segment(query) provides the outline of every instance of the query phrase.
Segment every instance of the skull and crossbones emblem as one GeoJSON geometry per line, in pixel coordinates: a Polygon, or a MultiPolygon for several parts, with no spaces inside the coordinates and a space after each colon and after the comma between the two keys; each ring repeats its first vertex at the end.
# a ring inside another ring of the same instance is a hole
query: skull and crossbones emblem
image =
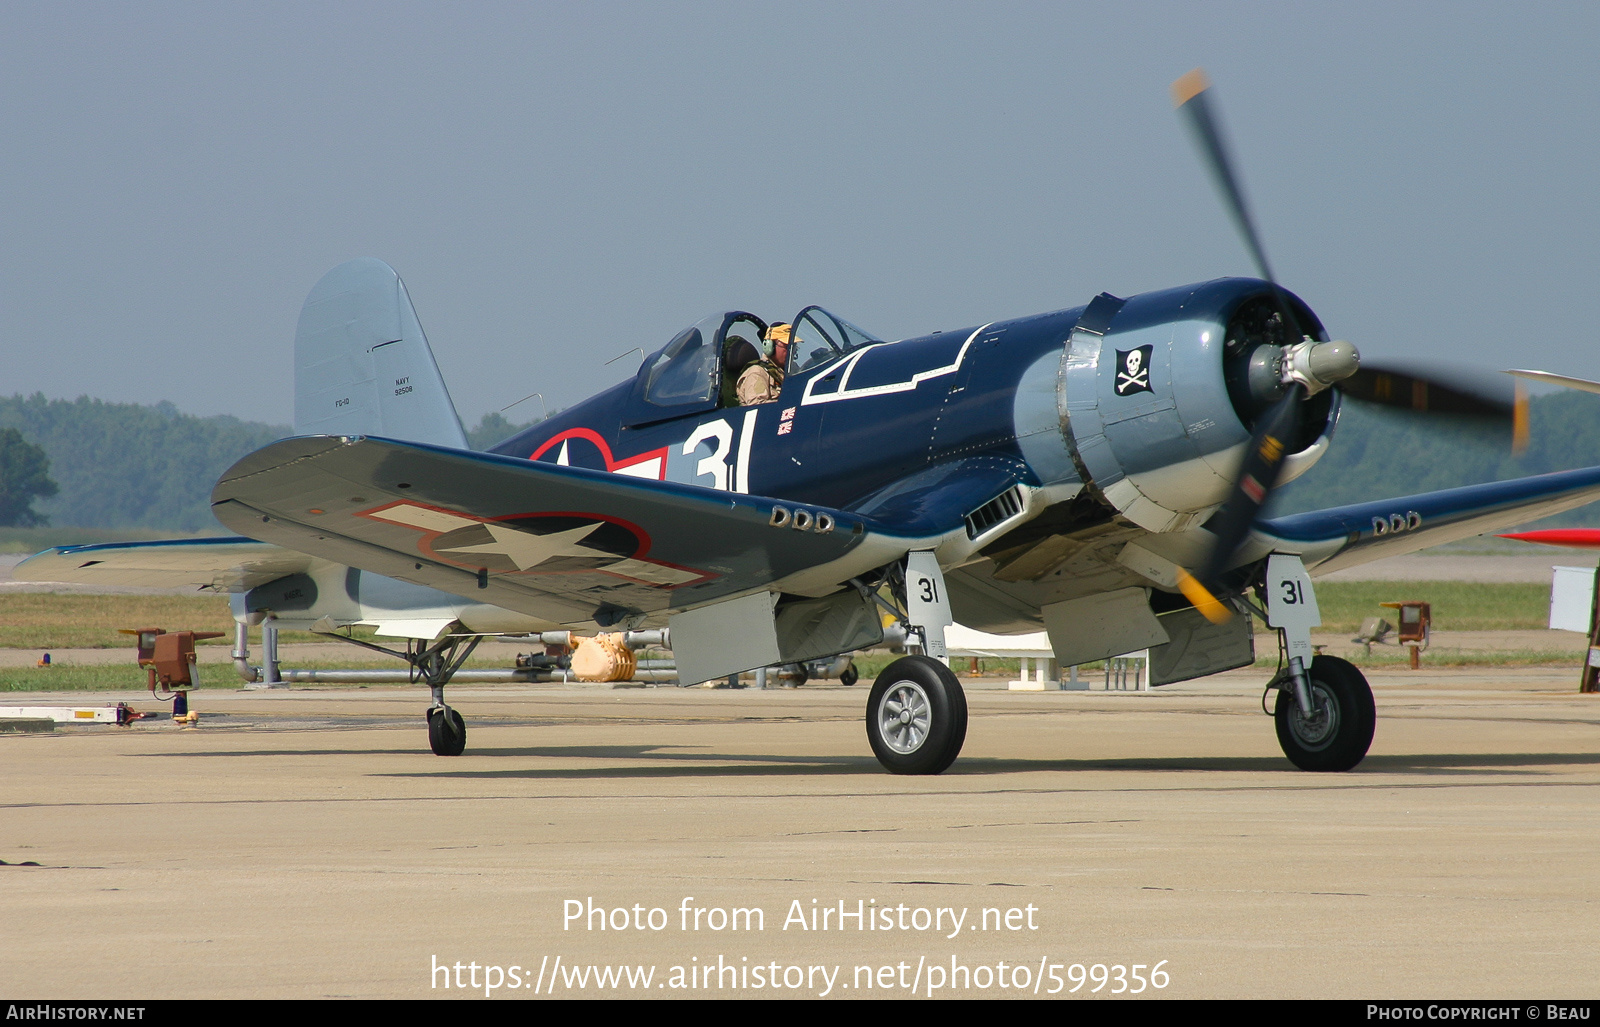
{"type": "Polygon", "coordinates": [[[1117,354],[1119,370],[1116,377],[1115,392],[1119,397],[1142,391],[1147,392],[1151,391],[1149,362],[1152,346],[1147,345],[1127,351],[1118,350],[1117,354]]]}

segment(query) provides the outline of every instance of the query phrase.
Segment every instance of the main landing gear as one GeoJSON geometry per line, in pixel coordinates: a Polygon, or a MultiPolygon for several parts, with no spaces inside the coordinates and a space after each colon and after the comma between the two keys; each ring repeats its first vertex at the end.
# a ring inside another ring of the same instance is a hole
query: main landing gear
{"type": "Polygon", "coordinates": [[[1278,690],[1274,711],[1277,737],[1286,756],[1301,770],[1333,772],[1351,770],[1365,758],[1374,736],[1376,717],[1375,704],[1369,683],[1354,665],[1333,656],[1313,655],[1309,629],[1321,622],[1309,576],[1298,557],[1275,554],[1268,559],[1266,583],[1267,623],[1281,632],[1287,657],[1287,669],[1272,683],[1278,690]]]}
{"type": "Polygon", "coordinates": [[[429,747],[436,756],[458,756],[464,752],[466,741],[466,726],[460,714],[444,703],[444,688],[485,636],[453,633],[461,625],[453,624],[443,637],[425,646],[418,640],[408,641],[406,650],[401,652],[361,640],[326,632],[316,632],[324,636],[404,659],[409,663],[415,676],[430,687],[432,703],[427,713],[429,747]]]}
{"type": "Polygon", "coordinates": [[[903,609],[893,611],[906,627],[908,638],[919,637],[922,654],[909,655],[892,662],[877,678],[869,694],[865,720],[870,745],[882,766],[896,774],[940,774],[955,761],[964,743],[969,718],[963,688],[945,661],[944,627],[952,623],[942,573],[932,552],[910,552],[903,568],[888,583],[903,609]]]}
{"type": "Polygon", "coordinates": [[[466,742],[466,727],[460,714],[444,703],[444,686],[482,640],[482,635],[448,635],[414,654],[408,646],[408,658],[419,675],[430,687],[432,703],[427,714],[429,743],[433,754],[441,756],[457,756],[463,753],[466,742]]]}

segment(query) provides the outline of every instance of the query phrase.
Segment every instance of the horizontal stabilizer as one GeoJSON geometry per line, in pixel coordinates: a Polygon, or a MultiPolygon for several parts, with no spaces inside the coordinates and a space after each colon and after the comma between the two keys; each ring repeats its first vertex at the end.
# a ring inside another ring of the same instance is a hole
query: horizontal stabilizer
{"type": "Polygon", "coordinates": [[[12,571],[16,580],[75,583],[90,585],[204,589],[221,592],[243,592],[290,574],[307,572],[317,560],[310,556],[248,538],[232,537],[69,546],[49,549],[22,562],[12,571]]]}

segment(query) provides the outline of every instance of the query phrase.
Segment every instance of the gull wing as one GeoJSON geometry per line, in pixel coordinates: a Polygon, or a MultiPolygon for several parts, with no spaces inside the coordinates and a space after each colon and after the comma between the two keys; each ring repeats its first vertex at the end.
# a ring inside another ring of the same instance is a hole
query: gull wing
{"type": "Polygon", "coordinates": [[[820,596],[908,551],[915,539],[872,519],[832,509],[495,455],[372,437],[315,436],[280,441],[241,460],[222,476],[213,493],[213,512],[228,527],[292,550],[562,623],[613,622],[621,615],[644,614],[648,619],[760,590],[820,596]]]}
{"type": "Polygon", "coordinates": [[[1248,559],[1258,559],[1270,552],[1297,553],[1317,575],[1554,515],[1600,499],[1600,467],[1591,467],[1333,508],[1257,522],[1247,552],[1248,559]]]}

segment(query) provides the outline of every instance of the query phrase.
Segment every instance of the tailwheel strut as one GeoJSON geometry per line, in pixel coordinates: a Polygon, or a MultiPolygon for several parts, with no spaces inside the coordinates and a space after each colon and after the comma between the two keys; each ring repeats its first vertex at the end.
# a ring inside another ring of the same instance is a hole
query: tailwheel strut
{"type": "MultiPolygon", "coordinates": [[[[477,634],[457,633],[449,629],[442,637],[426,645],[419,639],[409,640],[404,652],[331,632],[314,633],[405,660],[411,667],[414,681],[421,681],[429,686],[432,700],[427,715],[429,746],[434,755],[457,756],[465,750],[467,728],[461,715],[444,702],[444,687],[465,662],[485,636],[477,634]]],[[[459,628],[460,624],[452,624],[451,629],[459,628]]]]}

